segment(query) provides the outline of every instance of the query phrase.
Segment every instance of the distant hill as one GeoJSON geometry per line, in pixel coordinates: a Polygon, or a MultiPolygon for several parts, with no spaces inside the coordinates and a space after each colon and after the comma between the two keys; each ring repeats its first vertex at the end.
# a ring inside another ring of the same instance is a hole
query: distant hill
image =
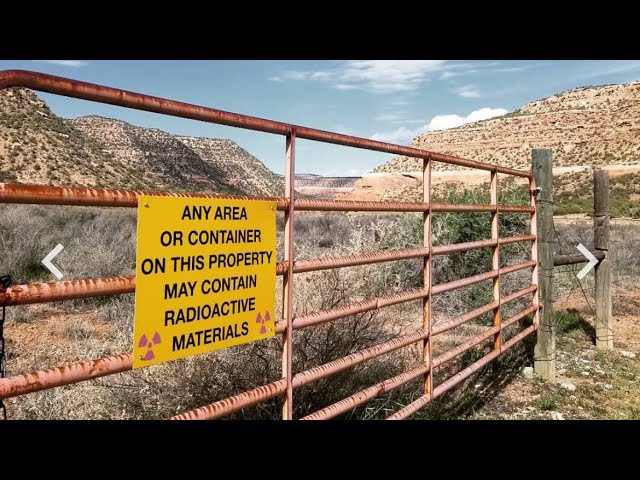
{"type": "Polygon", "coordinates": [[[312,174],[295,174],[295,189],[302,194],[312,197],[330,199],[342,194],[347,194],[353,190],[360,177],[328,177],[312,174]]]}
{"type": "Polygon", "coordinates": [[[159,130],[134,126],[122,121],[95,116],[66,120],[57,116],[31,91],[24,89],[10,89],[0,93],[0,181],[14,181],[27,183],[163,190],[204,191],[219,193],[253,195],[280,195],[284,190],[282,179],[267,168],[256,158],[230,140],[176,136],[159,130]]]}
{"type": "Polygon", "coordinates": [[[336,177],[324,176],[313,174],[295,174],[295,187],[315,187],[338,188],[352,188],[355,186],[355,182],[361,178],[359,177],[336,177]]]}
{"type": "Polygon", "coordinates": [[[259,160],[231,140],[190,137],[175,137],[199,155],[202,160],[214,167],[223,170],[227,184],[232,185],[249,194],[256,195],[284,195],[284,179],[270,170],[259,160]]]}
{"type": "Polygon", "coordinates": [[[105,146],[88,137],[71,123],[64,120],[54,114],[45,103],[29,90],[12,88],[0,91],[0,181],[11,181],[42,184],[132,188],[153,188],[154,183],[147,177],[105,150],[105,146]]]}
{"type": "MultiPolygon", "coordinates": [[[[578,88],[527,104],[518,110],[503,116],[442,131],[427,132],[415,138],[412,146],[480,161],[494,163],[509,167],[529,169],[532,148],[551,148],[554,153],[554,166],[565,167],[587,165],[640,164],[640,81],[627,84],[578,88]]],[[[377,173],[402,173],[420,171],[421,167],[418,161],[404,157],[397,157],[371,171],[377,173]]],[[[438,169],[445,170],[457,169],[453,166],[438,164],[438,169]]]]}
{"type": "MultiPolygon", "coordinates": [[[[592,210],[592,171],[596,166],[607,169],[611,178],[612,196],[618,215],[640,216],[638,200],[640,193],[640,81],[626,84],[577,88],[526,104],[521,108],[503,116],[442,131],[427,132],[416,137],[411,146],[484,162],[526,170],[530,170],[532,148],[547,148],[553,151],[555,200],[557,213],[584,213],[592,210]]],[[[420,160],[399,156],[375,168],[356,183],[356,188],[341,198],[355,200],[421,200],[422,164],[420,160]]],[[[446,191],[452,184],[472,188],[485,188],[489,178],[487,173],[435,162],[433,175],[434,193],[440,194],[446,191]]]]}

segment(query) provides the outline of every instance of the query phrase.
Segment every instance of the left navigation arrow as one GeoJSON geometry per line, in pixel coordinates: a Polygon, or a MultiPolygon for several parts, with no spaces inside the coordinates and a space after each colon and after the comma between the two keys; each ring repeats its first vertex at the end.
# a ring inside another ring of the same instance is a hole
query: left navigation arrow
{"type": "Polygon", "coordinates": [[[59,280],[64,276],[52,262],[53,258],[54,258],[62,251],[64,247],[59,243],[42,261],[41,263],[56,276],[56,277],[59,280]]]}

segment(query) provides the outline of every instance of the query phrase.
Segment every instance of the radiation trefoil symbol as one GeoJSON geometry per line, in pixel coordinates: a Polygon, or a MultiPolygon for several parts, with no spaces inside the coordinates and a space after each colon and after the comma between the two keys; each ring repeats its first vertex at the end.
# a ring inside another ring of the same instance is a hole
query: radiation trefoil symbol
{"type": "Polygon", "coordinates": [[[140,358],[141,360],[148,361],[153,360],[155,357],[153,350],[152,351],[153,346],[161,343],[161,338],[158,332],[155,333],[151,341],[147,338],[146,334],[143,334],[138,343],[138,348],[148,348],[144,356],[141,355],[140,358]]]}
{"type": "Polygon", "coordinates": [[[267,329],[265,325],[265,323],[269,321],[270,319],[270,315],[268,311],[264,314],[264,318],[259,312],[256,318],[256,323],[262,324],[261,325],[260,334],[266,334],[268,330],[267,329]]]}

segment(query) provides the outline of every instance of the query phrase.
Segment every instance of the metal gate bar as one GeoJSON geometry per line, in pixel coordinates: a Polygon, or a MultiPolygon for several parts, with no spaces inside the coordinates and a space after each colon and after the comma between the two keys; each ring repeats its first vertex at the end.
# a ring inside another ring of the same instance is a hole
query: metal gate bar
{"type": "MultiPolygon", "coordinates": [[[[537,260],[535,184],[531,173],[428,151],[237,114],[59,77],[24,71],[1,71],[0,88],[24,87],[55,94],[285,136],[285,195],[278,197],[233,196],[199,193],[156,192],[0,183],[0,203],[135,208],[141,195],[199,198],[270,200],[285,214],[285,236],[284,261],[277,264],[275,274],[283,276],[283,318],[275,322],[275,331],[283,335],[282,378],[272,382],[178,415],[173,419],[202,419],[217,418],[274,397],[282,396],[282,419],[293,419],[294,389],[400,349],[420,343],[422,347],[421,361],[405,372],[383,381],[308,415],[302,419],[333,418],[422,376],[424,385],[420,397],[388,418],[395,419],[406,418],[476,372],[538,328],[537,260]],[[423,202],[385,202],[295,199],[294,188],[296,138],[300,138],[423,159],[423,202]],[[330,258],[296,261],[293,222],[296,211],[343,212],[422,212],[424,246],[330,258]],[[294,331],[389,306],[418,300],[422,301],[422,328],[298,373],[293,372],[294,331]],[[315,271],[418,258],[423,258],[423,287],[324,310],[297,317],[293,310],[294,274],[315,271]],[[434,161],[490,172],[491,204],[445,204],[431,202],[431,173],[434,161]],[[432,212],[486,212],[491,214],[491,238],[457,244],[433,246],[431,236],[432,212]],[[431,314],[432,296],[489,280],[493,281],[493,301],[455,318],[434,325],[431,314]],[[431,271],[432,257],[483,248],[491,248],[492,270],[469,277],[433,285],[431,271]],[[433,359],[432,337],[455,328],[492,311],[494,316],[493,326],[433,359]],[[438,385],[433,385],[433,370],[491,339],[494,345],[491,352],[438,385]],[[498,173],[528,178],[530,197],[529,205],[502,205],[498,203],[498,173]],[[499,215],[506,212],[530,214],[531,234],[500,238],[498,229],[499,215]],[[500,267],[499,255],[500,245],[531,241],[531,260],[500,267]],[[531,285],[505,295],[500,292],[501,276],[528,268],[532,270],[531,285]],[[502,305],[533,293],[531,304],[505,320],[501,318],[502,305]],[[532,315],[533,324],[504,341],[503,330],[532,315]]],[[[0,379],[0,398],[13,397],[131,370],[133,354],[123,354],[0,379]]],[[[135,292],[135,276],[108,277],[10,286],[0,294],[0,305],[13,306],[135,292]]]]}

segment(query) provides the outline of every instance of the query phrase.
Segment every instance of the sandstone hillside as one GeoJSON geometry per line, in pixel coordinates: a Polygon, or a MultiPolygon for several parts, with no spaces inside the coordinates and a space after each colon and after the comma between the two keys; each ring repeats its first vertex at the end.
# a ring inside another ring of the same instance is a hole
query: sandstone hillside
{"type": "Polygon", "coordinates": [[[0,181],[8,181],[57,185],[74,185],[104,187],[150,188],[154,185],[143,175],[137,172],[129,165],[105,150],[104,146],[85,135],[72,124],[55,115],[34,93],[25,89],[7,89],[0,92],[0,181]]]}
{"type": "MultiPolygon", "coordinates": [[[[532,148],[551,148],[554,153],[554,165],[558,167],[589,165],[632,164],[640,163],[640,81],[627,84],[578,88],[527,104],[518,110],[501,117],[465,125],[454,129],[425,133],[415,138],[412,146],[480,161],[518,168],[528,168],[532,148]]],[[[418,161],[404,157],[397,157],[372,171],[378,173],[402,173],[420,171],[420,165],[418,161]]],[[[447,170],[456,169],[446,165],[438,165],[438,169],[447,170]]]]}
{"type": "Polygon", "coordinates": [[[26,89],[10,89],[0,93],[0,180],[27,183],[163,190],[200,191],[234,194],[261,195],[280,195],[284,189],[281,177],[273,173],[261,162],[231,140],[176,136],[159,130],[134,126],[122,121],[95,116],[66,120],[55,115],[37,95],[26,89]]]}
{"type": "MultiPolygon", "coordinates": [[[[518,110],[504,116],[443,131],[428,132],[415,138],[411,146],[525,170],[530,170],[531,149],[546,148],[553,150],[555,210],[558,214],[587,213],[592,211],[592,170],[597,167],[607,169],[611,178],[611,197],[612,211],[618,216],[640,217],[640,96],[640,81],[627,84],[578,88],[527,104],[518,110]]],[[[356,188],[341,197],[354,200],[421,200],[422,167],[420,160],[399,156],[371,171],[356,183],[356,188]]],[[[489,176],[477,171],[435,162],[433,177],[435,195],[443,196],[454,185],[475,189],[487,188],[489,176]]]]}
{"type": "Polygon", "coordinates": [[[253,195],[284,195],[284,181],[282,177],[269,170],[262,162],[231,140],[190,137],[175,137],[190,148],[206,163],[224,172],[227,184],[235,186],[244,192],[253,195]]]}

